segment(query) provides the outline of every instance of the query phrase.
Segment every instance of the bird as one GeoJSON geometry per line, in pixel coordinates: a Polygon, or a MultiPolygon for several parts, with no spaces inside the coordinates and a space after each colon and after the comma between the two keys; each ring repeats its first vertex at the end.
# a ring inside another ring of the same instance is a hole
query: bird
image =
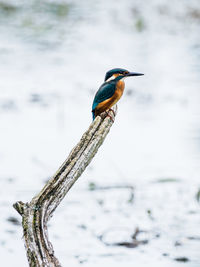
{"type": "Polygon", "coordinates": [[[93,120],[99,115],[104,112],[110,109],[111,109],[111,107],[117,103],[123,94],[125,86],[124,79],[128,77],[135,76],[139,76],[144,75],[143,73],[131,72],[125,69],[119,68],[115,68],[108,71],[105,76],[104,82],[100,87],[96,93],[93,101],[92,108],[92,112],[93,120]]]}

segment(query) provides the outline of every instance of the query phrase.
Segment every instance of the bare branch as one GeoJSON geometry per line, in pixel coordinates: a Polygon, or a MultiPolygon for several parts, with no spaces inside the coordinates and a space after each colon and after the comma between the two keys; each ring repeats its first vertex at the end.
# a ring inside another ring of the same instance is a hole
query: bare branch
{"type": "Polygon", "coordinates": [[[117,107],[114,107],[114,112],[105,113],[95,119],[88,129],[83,135],[81,139],[55,174],[47,183],[41,191],[32,199],[30,203],[24,203],[20,201],[16,202],[13,206],[22,217],[22,223],[24,235],[25,246],[29,263],[29,266],[33,267],[46,266],[56,267],[61,266],[57,258],[55,257],[53,247],[48,238],[47,223],[55,210],[72,186],[81,175],[92,159],[100,147],[113,124],[117,107]]]}

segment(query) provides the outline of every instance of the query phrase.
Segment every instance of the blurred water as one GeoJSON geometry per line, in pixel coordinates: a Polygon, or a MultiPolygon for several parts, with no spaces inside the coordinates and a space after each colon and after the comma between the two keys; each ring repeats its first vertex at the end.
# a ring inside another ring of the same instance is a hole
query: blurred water
{"type": "Polygon", "coordinates": [[[200,266],[199,243],[199,204],[196,197],[199,189],[200,133],[199,117],[200,49],[200,8],[199,1],[173,0],[173,5],[165,0],[137,1],[126,0],[122,2],[110,1],[19,1],[13,1],[0,2],[0,128],[1,135],[0,144],[0,196],[1,220],[0,251],[7,266],[23,266],[27,265],[21,235],[21,228],[13,223],[12,217],[17,218],[16,212],[12,208],[12,203],[18,200],[29,201],[63,161],[91,122],[91,106],[94,94],[102,82],[106,71],[114,67],[126,68],[132,71],[144,72],[145,76],[127,80],[125,94],[118,106],[118,114],[114,125],[105,143],[89,167],[61,205],[51,223],[50,234],[57,255],[63,264],[95,266],[120,266],[124,264],[131,267],[134,262],[138,266],[177,266],[181,264],[177,259],[186,259],[185,265],[189,267],[200,266]],[[149,243],[133,249],[111,245],[114,243],[128,240],[137,226],[144,232],[149,243]],[[111,188],[107,190],[89,190],[91,183],[111,188]],[[135,186],[134,199],[131,191],[122,187],[126,185],[135,186]],[[109,246],[99,239],[100,234],[104,237],[109,246]],[[123,188],[114,189],[117,184],[123,188]]]}

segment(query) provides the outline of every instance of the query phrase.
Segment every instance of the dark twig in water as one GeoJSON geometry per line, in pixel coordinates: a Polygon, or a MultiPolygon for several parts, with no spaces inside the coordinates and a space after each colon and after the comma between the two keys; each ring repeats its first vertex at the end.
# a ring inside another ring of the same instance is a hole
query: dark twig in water
{"type": "Polygon", "coordinates": [[[129,241],[116,242],[110,243],[105,241],[105,236],[108,232],[109,231],[104,232],[101,236],[97,237],[107,246],[123,246],[129,248],[135,248],[141,245],[147,244],[149,241],[148,239],[138,240],[138,236],[140,233],[147,232],[142,230],[141,230],[137,227],[131,237],[131,240],[129,241]]]}
{"type": "Polygon", "coordinates": [[[182,262],[188,262],[190,260],[186,257],[178,257],[174,259],[175,261],[182,262]]]}
{"type": "Polygon", "coordinates": [[[119,185],[103,186],[99,186],[94,183],[90,183],[89,186],[89,190],[94,191],[101,191],[117,189],[126,189],[130,190],[130,195],[128,201],[128,203],[133,203],[134,201],[134,187],[131,185],[119,185]]]}
{"type": "Polygon", "coordinates": [[[89,188],[91,191],[100,190],[105,190],[120,189],[130,189],[132,192],[134,189],[135,188],[131,185],[119,185],[103,186],[99,186],[93,183],[91,183],[89,184],[89,188]]]}

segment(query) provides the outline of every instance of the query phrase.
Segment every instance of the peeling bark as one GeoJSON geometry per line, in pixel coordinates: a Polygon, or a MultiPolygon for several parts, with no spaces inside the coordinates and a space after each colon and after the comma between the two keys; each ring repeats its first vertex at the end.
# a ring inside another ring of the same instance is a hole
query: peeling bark
{"type": "Polygon", "coordinates": [[[47,183],[41,191],[28,203],[24,203],[20,201],[16,202],[13,206],[22,217],[23,235],[29,266],[34,267],[60,267],[61,265],[56,257],[55,258],[53,247],[48,238],[48,231],[47,224],[53,213],[67,193],[89,164],[103,142],[109,131],[114,121],[117,106],[114,106],[113,111],[106,112],[97,117],[92,123],[87,131],[83,135],[81,139],[55,174],[47,183]]]}

